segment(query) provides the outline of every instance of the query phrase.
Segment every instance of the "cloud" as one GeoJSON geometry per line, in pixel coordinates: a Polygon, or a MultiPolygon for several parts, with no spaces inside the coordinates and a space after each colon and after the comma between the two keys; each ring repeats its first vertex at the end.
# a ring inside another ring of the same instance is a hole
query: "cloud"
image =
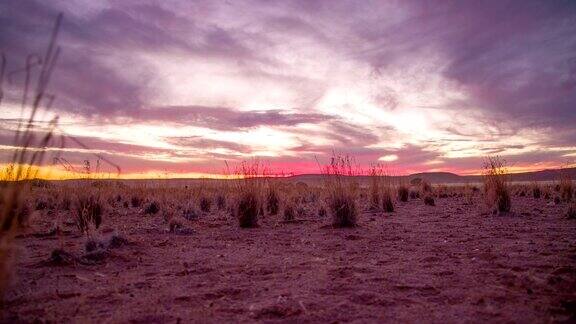
{"type": "Polygon", "coordinates": [[[257,110],[241,111],[226,107],[186,106],[170,106],[166,107],[156,107],[143,110],[134,115],[136,120],[151,122],[166,122],[203,127],[219,130],[232,130],[246,128],[251,128],[261,126],[294,126],[302,124],[318,123],[334,119],[333,116],[315,113],[300,113],[277,109],[273,110],[257,110]]]}

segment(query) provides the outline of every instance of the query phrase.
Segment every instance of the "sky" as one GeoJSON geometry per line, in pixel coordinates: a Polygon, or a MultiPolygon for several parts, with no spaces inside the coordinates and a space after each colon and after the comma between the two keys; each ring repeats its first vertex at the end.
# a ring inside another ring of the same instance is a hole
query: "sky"
{"type": "MultiPolygon", "coordinates": [[[[49,112],[38,115],[37,128],[39,134],[51,118],[58,115],[58,132],[82,141],[86,148],[68,140],[64,148],[55,143],[48,150],[76,166],[100,156],[120,166],[124,177],[195,176],[224,173],[226,166],[253,159],[261,160],[277,173],[319,173],[319,164],[327,163],[333,152],[352,155],[362,167],[381,162],[398,175],[426,171],[446,171],[461,174],[478,174],[486,155],[502,155],[512,171],[538,170],[574,164],[576,152],[576,1],[483,1],[461,0],[456,1],[256,0],[172,0],[154,1],[132,0],[53,0],[49,1],[5,0],[0,2],[0,50],[5,55],[9,72],[23,68],[28,53],[44,53],[57,13],[65,14],[58,39],[61,53],[47,89],[56,97],[49,112]]],[[[25,74],[14,72],[4,83],[4,99],[0,107],[0,162],[8,162],[14,147],[12,139],[21,114],[19,100],[25,74]]]]}

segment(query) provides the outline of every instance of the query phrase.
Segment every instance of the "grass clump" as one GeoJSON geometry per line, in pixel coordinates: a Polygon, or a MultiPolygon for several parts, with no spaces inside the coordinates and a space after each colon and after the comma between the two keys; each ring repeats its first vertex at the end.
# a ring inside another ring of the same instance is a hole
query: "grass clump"
{"type": "Polygon", "coordinates": [[[222,194],[218,194],[216,198],[216,205],[218,209],[218,210],[222,210],[226,208],[226,197],[222,194]]]}
{"type": "Polygon", "coordinates": [[[394,211],[394,203],[392,197],[392,188],[391,177],[385,166],[379,163],[371,166],[370,171],[371,186],[370,187],[370,209],[381,210],[385,212],[390,213],[394,211]]]}
{"type": "Polygon", "coordinates": [[[157,214],[160,210],[159,203],[155,201],[150,201],[146,206],[144,210],[144,213],[148,215],[152,215],[157,214]]]}
{"type": "Polygon", "coordinates": [[[212,200],[208,197],[204,196],[200,198],[199,206],[201,211],[206,213],[210,212],[212,204],[212,200]]]}
{"type": "Polygon", "coordinates": [[[137,196],[132,196],[130,200],[131,205],[133,208],[137,208],[141,206],[143,202],[143,199],[137,196]]]}
{"type": "Polygon", "coordinates": [[[428,196],[425,196],[424,201],[425,205],[431,206],[435,206],[435,202],[434,198],[430,195],[426,195],[428,196]]]}
{"type": "Polygon", "coordinates": [[[572,180],[570,176],[565,174],[562,174],[560,178],[559,185],[559,191],[561,199],[566,202],[570,202],[572,200],[574,192],[574,188],[572,180]]]}
{"type": "Polygon", "coordinates": [[[394,205],[391,193],[390,191],[384,191],[382,197],[382,208],[385,212],[390,213],[394,212],[394,205]]]}
{"type": "Polygon", "coordinates": [[[283,217],[285,222],[289,222],[294,221],[295,217],[295,212],[294,208],[292,204],[286,204],[284,207],[284,212],[283,217]]]}
{"type": "Polygon", "coordinates": [[[407,202],[409,197],[409,192],[408,187],[404,185],[400,185],[398,188],[398,199],[402,202],[407,202]]]}
{"type": "Polygon", "coordinates": [[[262,206],[263,190],[263,177],[266,173],[266,170],[260,165],[259,161],[256,160],[249,163],[245,161],[241,163],[240,167],[235,173],[240,178],[236,183],[236,191],[239,193],[235,203],[235,213],[241,228],[252,228],[258,226],[258,219],[263,210],[262,206]]]}
{"type": "Polygon", "coordinates": [[[241,228],[248,228],[257,227],[258,223],[258,218],[260,210],[258,197],[255,192],[244,192],[240,194],[237,203],[236,214],[241,228]]]}
{"type": "Polygon", "coordinates": [[[97,229],[101,225],[104,208],[101,200],[99,194],[82,193],[77,196],[75,202],[74,209],[75,223],[81,233],[89,234],[92,226],[97,229]]]}
{"type": "Polygon", "coordinates": [[[490,157],[487,157],[484,164],[484,173],[483,177],[484,183],[484,192],[487,205],[492,209],[494,213],[501,213],[510,212],[512,206],[510,192],[507,179],[507,171],[504,160],[497,156],[490,157]]]}
{"type": "Polygon", "coordinates": [[[534,182],[531,186],[532,195],[534,199],[540,199],[542,195],[542,190],[538,183],[534,182]]]}
{"type": "Polygon", "coordinates": [[[352,163],[352,159],[348,156],[333,155],[330,164],[324,168],[323,173],[325,176],[325,188],[328,195],[328,201],[327,205],[332,217],[332,225],[335,227],[353,227],[357,226],[359,212],[356,200],[357,193],[356,190],[357,186],[353,185],[351,176],[356,174],[353,170],[352,163]]]}
{"type": "Polygon", "coordinates": [[[277,215],[279,211],[280,203],[280,198],[277,190],[274,186],[269,183],[269,186],[266,198],[266,208],[269,215],[277,215]]]}
{"type": "Polygon", "coordinates": [[[566,212],[566,217],[569,219],[576,219],[576,203],[571,203],[566,212]]]}

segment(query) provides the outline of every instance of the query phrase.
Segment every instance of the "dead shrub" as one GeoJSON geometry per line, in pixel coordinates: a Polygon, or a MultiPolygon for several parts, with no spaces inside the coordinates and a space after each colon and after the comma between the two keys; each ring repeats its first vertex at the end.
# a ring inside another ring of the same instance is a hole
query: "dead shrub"
{"type": "Polygon", "coordinates": [[[435,202],[434,198],[430,195],[426,195],[428,196],[425,196],[424,201],[425,205],[431,206],[435,206],[435,202]]]}

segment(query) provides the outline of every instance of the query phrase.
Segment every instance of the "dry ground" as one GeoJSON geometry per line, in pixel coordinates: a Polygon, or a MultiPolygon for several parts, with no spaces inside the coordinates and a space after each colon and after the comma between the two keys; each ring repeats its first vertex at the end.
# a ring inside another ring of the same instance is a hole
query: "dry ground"
{"type": "MultiPolygon", "coordinates": [[[[16,269],[17,277],[5,298],[0,322],[129,322],[133,323],[218,322],[437,322],[531,322],[576,321],[576,221],[564,218],[565,204],[556,205],[541,199],[514,197],[514,214],[496,216],[483,213],[478,203],[467,205],[463,198],[436,199],[437,206],[425,206],[421,199],[396,204],[396,212],[389,214],[362,212],[359,227],[352,229],[335,229],[328,226],[330,218],[317,216],[313,202],[306,205],[307,213],[293,223],[284,223],[280,215],[262,218],[258,229],[240,229],[235,219],[225,211],[215,211],[191,221],[182,219],[185,226],[193,231],[177,234],[168,232],[168,226],[160,215],[143,215],[139,208],[119,208],[106,214],[101,235],[103,240],[117,229],[131,244],[110,250],[103,260],[56,266],[46,262],[51,251],[60,245],[60,238],[40,235],[48,232],[51,225],[46,211],[39,212],[29,229],[17,240],[21,250],[16,269]]],[[[69,221],[62,236],[66,250],[81,256],[85,239],[69,221]]]]}

